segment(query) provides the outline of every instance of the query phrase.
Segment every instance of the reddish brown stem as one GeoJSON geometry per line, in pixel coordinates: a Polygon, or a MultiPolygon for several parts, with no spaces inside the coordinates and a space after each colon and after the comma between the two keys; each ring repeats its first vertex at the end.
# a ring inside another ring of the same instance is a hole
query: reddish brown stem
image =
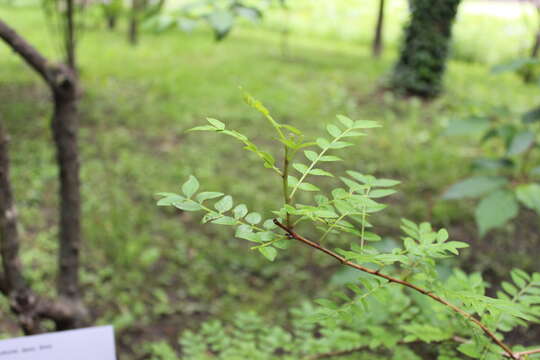
{"type": "Polygon", "coordinates": [[[520,359],[509,347],[496,337],[496,335],[485,325],[471,314],[433,293],[427,290],[417,286],[411,283],[382,273],[378,270],[374,270],[357,264],[350,261],[336,253],[314,242],[303,237],[287,227],[274,218],[274,223],[286,232],[293,238],[334,258],[344,265],[354,268],[358,270],[387,280],[392,283],[396,283],[409,288],[431,298],[456,312],[481,328],[484,333],[496,344],[504,350],[508,357],[515,360],[519,360],[520,359]]]}
{"type": "MultiPolygon", "coordinates": [[[[515,353],[514,355],[517,356],[518,359],[522,359],[525,356],[536,354],[539,354],[540,352],[540,348],[537,349],[529,350],[515,353]]],[[[504,354],[507,356],[508,356],[508,354],[504,354]]]]}

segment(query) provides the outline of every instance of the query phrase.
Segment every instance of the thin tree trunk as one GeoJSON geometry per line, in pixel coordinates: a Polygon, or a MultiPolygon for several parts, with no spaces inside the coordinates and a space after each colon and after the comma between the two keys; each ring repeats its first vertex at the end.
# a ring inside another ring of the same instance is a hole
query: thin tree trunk
{"type": "Polygon", "coordinates": [[[8,134],[0,118],[0,251],[4,274],[0,279],[0,290],[9,300],[10,306],[13,312],[18,315],[19,324],[26,335],[36,334],[42,332],[39,319],[43,317],[51,319],[57,323],[73,318],[77,311],[85,312],[82,307],[77,309],[73,306],[63,301],[53,301],[36,296],[30,288],[24,278],[19,253],[19,247],[20,243],[17,226],[17,214],[10,179],[10,166],[8,146],[9,140],[8,134]]]}
{"type": "Polygon", "coordinates": [[[51,125],[57,150],[57,161],[59,165],[60,193],[61,202],[60,209],[60,235],[58,290],[59,295],[73,300],[80,299],[78,270],[79,266],[79,256],[81,241],[81,234],[80,224],[81,210],[78,147],[77,140],[78,127],[77,110],[77,91],[75,86],[67,91],[56,92],[54,96],[54,113],[51,125]]]}
{"type": "Polygon", "coordinates": [[[112,31],[116,29],[117,20],[117,16],[115,15],[110,15],[108,16],[107,17],[107,25],[108,29],[112,31]]]}
{"type": "MultiPolygon", "coordinates": [[[[539,54],[540,48],[540,26],[537,30],[535,37],[533,46],[531,52],[531,58],[537,58],[539,54]]],[[[537,14],[537,16],[540,20],[540,2],[536,1],[538,2],[535,2],[535,6],[537,14]]]]}
{"type": "Polygon", "coordinates": [[[540,48],[540,30],[536,33],[535,37],[534,44],[531,51],[531,58],[537,58],[539,54],[540,48]]]}
{"type": "Polygon", "coordinates": [[[138,44],[139,36],[139,6],[140,0],[132,0],[132,6],[130,19],[129,32],[129,41],[132,45],[136,45],[138,44]]]}
{"type": "MultiPolygon", "coordinates": [[[[538,57],[540,50],[540,27],[536,32],[532,48],[531,47],[530,58],[534,59],[538,57]]],[[[523,77],[524,81],[528,83],[528,82],[532,82],[534,74],[533,70],[529,65],[525,70],[523,77]]],[[[540,4],[535,5],[538,17],[540,18],[540,4]]]]}
{"type": "MultiPolygon", "coordinates": [[[[19,314],[24,313],[32,304],[30,293],[22,273],[22,266],[19,255],[19,239],[17,225],[17,213],[14,202],[10,179],[10,167],[8,145],[9,140],[7,131],[4,127],[2,119],[0,119],[0,249],[4,274],[2,287],[2,291],[10,300],[10,304],[14,312],[19,314]]],[[[32,316],[19,317],[21,327],[26,334],[38,333],[32,316]]]]}
{"type": "MultiPolygon", "coordinates": [[[[71,47],[73,54],[68,60],[73,62],[63,69],[62,80],[54,83],[52,87],[54,108],[53,116],[51,120],[51,127],[56,148],[56,155],[59,172],[60,191],[59,228],[59,242],[58,265],[57,290],[59,296],[62,300],[72,304],[77,308],[82,308],[81,294],[79,280],[79,265],[81,242],[81,214],[80,181],[79,175],[80,169],[78,147],[78,117],[77,104],[79,91],[75,59],[75,47],[71,47]]],[[[79,317],[69,317],[56,322],[57,330],[64,330],[79,327],[83,320],[79,317]]],[[[73,34],[67,38],[74,38],[73,34]]]]}
{"type": "Polygon", "coordinates": [[[65,43],[66,51],[66,63],[72,70],[76,70],[76,50],[75,27],[75,7],[74,0],[66,0],[66,10],[67,8],[66,17],[65,43]]]}
{"type": "Polygon", "coordinates": [[[0,293],[4,294],[8,294],[8,288],[7,281],[1,273],[0,274],[0,293]]]}
{"type": "Polygon", "coordinates": [[[36,298],[32,293],[27,284],[24,278],[19,253],[20,244],[17,226],[17,213],[13,196],[10,178],[10,166],[8,146],[9,138],[6,128],[4,126],[2,119],[0,119],[0,250],[2,261],[4,276],[1,290],[10,299],[10,306],[14,313],[19,315],[19,323],[25,334],[29,335],[39,333],[41,330],[34,316],[35,312],[36,298]]]}
{"type": "MultiPolygon", "coordinates": [[[[0,19],[0,39],[4,40],[25,62],[41,76],[51,90],[54,106],[54,112],[51,122],[57,153],[57,160],[59,168],[60,195],[59,248],[58,299],[50,300],[39,298],[31,292],[22,279],[20,264],[14,257],[17,253],[19,241],[16,237],[16,222],[11,191],[5,180],[9,181],[7,170],[2,171],[2,209],[2,238],[11,239],[7,243],[3,240],[1,249],[4,267],[8,266],[9,270],[4,269],[7,287],[10,297],[16,297],[12,307],[20,316],[23,327],[27,333],[39,332],[38,318],[48,318],[54,320],[59,330],[77,327],[86,322],[87,313],[81,301],[78,271],[79,265],[79,252],[81,244],[80,213],[80,193],[79,164],[77,140],[78,126],[77,112],[78,82],[75,72],[75,63],[71,66],[51,63],[4,22],[0,19]],[[8,224],[7,228],[3,223],[8,224]]],[[[4,169],[9,169],[7,159],[7,152],[2,147],[0,163],[4,169]]],[[[3,147],[7,146],[4,135],[3,147]]],[[[71,60],[75,61],[74,55],[71,60]]]]}
{"type": "Polygon", "coordinates": [[[8,136],[3,124],[2,119],[0,119],[0,247],[4,276],[4,287],[19,293],[25,290],[26,284],[22,274],[22,267],[19,255],[19,239],[17,225],[17,213],[13,198],[10,180],[10,168],[8,146],[8,136]]]}
{"type": "Polygon", "coordinates": [[[383,46],[383,41],[382,37],[383,35],[385,4],[385,0],[379,0],[379,5],[377,21],[376,25],[375,34],[372,47],[372,53],[375,58],[379,58],[382,52],[383,46]]]}

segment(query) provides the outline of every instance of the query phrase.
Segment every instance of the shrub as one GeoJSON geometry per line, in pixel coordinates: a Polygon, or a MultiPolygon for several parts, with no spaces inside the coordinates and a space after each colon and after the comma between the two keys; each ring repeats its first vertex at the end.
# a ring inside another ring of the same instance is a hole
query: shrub
{"type": "Polygon", "coordinates": [[[384,357],[388,351],[395,358],[417,358],[411,345],[419,342],[438,344],[427,351],[439,354],[439,359],[477,358],[494,359],[505,357],[520,359],[529,354],[505,343],[504,334],[519,326],[540,320],[540,274],[528,274],[520,270],[511,271],[512,282],[502,283],[503,289],[496,297],[485,296],[486,284],[479,274],[468,275],[458,270],[446,278],[438,272],[441,261],[455,255],[466,243],[449,240],[447,230],[434,230],[429,223],[416,224],[403,218],[401,225],[403,245],[388,249],[376,244],[381,240],[371,221],[372,216],[386,207],[380,200],[393,194],[399,181],[364,174],[354,169],[346,171],[347,176],[339,176],[321,166],[342,160],[331,152],[352,146],[350,140],[364,136],[368,130],[379,127],[376,122],[338,116],[339,122],[327,126],[328,137],[320,137],[313,142],[305,141],[303,133],[295,127],[277,122],[264,105],[246,93],[245,101],[261,113],[274,130],[283,150],[283,157],[280,162],[245,136],[215,119],[208,119],[208,125],[198,126],[190,131],[207,131],[232,137],[241,142],[246,150],[260,158],[263,166],[279,178],[283,194],[283,205],[266,216],[251,211],[243,204],[235,204],[232,196],[213,191],[200,191],[199,181],[192,175],[182,186],[182,194],[162,193],[158,205],[175,207],[183,211],[204,211],[202,222],[234,227],[236,237],[251,242],[252,248],[271,261],[293,244],[298,243],[330,256],[358,273],[358,279],[330,298],[317,300],[320,308],[305,319],[317,321],[319,325],[304,332],[269,327],[257,319],[251,326],[237,324],[227,328],[216,322],[205,324],[200,334],[186,333],[182,340],[186,357],[196,359],[205,359],[209,353],[223,359],[242,359],[248,354],[253,359],[268,359],[278,357],[293,359],[304,358],[318,359],[336,355],[336,351],[372,351],[384,357]],[[343,184],[333,187],[327,196],[315,182],[321,178],[338,179],[343,184]],[[351,239],[350,248],[332,250],[327,245],[339,239],[351,239]],[[315,241],[302,236],[308,231],[318,230],[319,240],[315,241]]]}

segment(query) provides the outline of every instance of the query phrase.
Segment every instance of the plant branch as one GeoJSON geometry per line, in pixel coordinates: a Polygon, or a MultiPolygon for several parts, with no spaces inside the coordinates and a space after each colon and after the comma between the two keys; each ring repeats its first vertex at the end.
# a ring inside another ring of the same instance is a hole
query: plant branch
{"type": "Polygon", "coordinates": [[[38,72],[45,81],[49,84],[49,78],[47,72],[47,59],[43,56],[23,38],[17,34],[18,33],[0,19],[0,38],[4,40],[12,49],[14,51],[22,57],[25,62],[37,72],[38,72]]]}
{"type": "MultiPolygon", "coordinates": [[[[518,357],[516,358],[518,359],[522,359],[526,356],[536,354],[540,354],[540,348],[536,349],[535,349],[519,352],[513,354],[518,357]]],[[[503,354],[508,357],[509,357],[509,354],[505,354],[507,353],[503,354]]]]}
{"type": "Polygon", "coordinates": [[[32,68],[36,71],[49,86],[55,94],[62,94],[72,92],[77,83],[76,77],[73,71],[63,64],[55,64],[46,59],[41,53],[30,44],[12,28],[0,19],[0,38],[32,68]]]}
{"type": "Polygon", "coordinates": [[[511,349],[499,339],[496,336],[489,328],[471,314],[433,293],[428,290],[422,288],[411,283],[379,272],[379,270],[374,270],[357,264],[352,262],[332,251],[314,242],[303,237],[287,227],[274,218],[274,223],[286,232],[292,238],[326,254],[334,258],[344,265],[354,268],[358,270],[387,280],[392,283],[396,283],[409,288],[419,293],[429,297],[454,311],[475,324],[480,327],[485,334],[507,354],[511,359],[517,360],[521,359],[517,355],[513,353],[511,349]]]}
{"type": "Polygon", "coordinates": [[[10,170],[8,147],[8,135],[0,120],[0,253],[2,260],[3,272],[0,276],[0,292],[10,299],[10,305],[13,311],[18,315],[19,322],[26,335],[40,332],[39,319],[45,318],[53,320],[56,324],[76,319],[83,319],[87,317],[86,311],[80,303],[70,301],[66,299],[48,299],[37,296],[28,285],[24,278],[19,253],[19,247],[20,241],[17,228],[17,214],[14,203],[9,174],[10,170]]]}
{"type": "Polygon", "coordinates": [[[327,151],[331,149],[331,146],[340,140],[349,132],[354,129],[350,128],[343,131],[340,135],[336,137],[330,142],[328,146],[321,150],[317,157],[311,163],[304,173],[303,173],[298,182],[293,188],[290,194],[290,199],[292,200],[295,194],[299,187],[303,182],[313,168],[317,164],[327,151]]]}
{"type": "Polygon", "coordinates": [[[0,229],[1,240],[0,247],[7,293],[10,297],[12,310],[18,315],[22,327],[27,334],[41,331],[39,324],[39,318],[48,318],[54,320],[58,330],[77,327],[85,322],[86,311],[82,307],[78,273],[81,238],[80,233],[80,195],[79,162],[77,139],[78,126],[77,117],[77,101],[79,93],[78,81],[74,70],[63,64],[54,64],[50,62],[13,29],[0,19],[0,38],[35,71],[39,74],[51,90],[54,106],[52,121],[53,138],[57,149],[57,162],[59,166],[60,192],[59,257],[58,291],[59,299],[52,301],[38,297],[25,282],[18,254],[19,242],[17,231],[16,214],[9,182],[9,164],[7,152],[7,136],[2,132],[0,139],[2,149],[0,149],[1,162],[0,205],[0,229]]]}
{"type": "MultiPolygon", "coordinates": [[[[344,356],[354,354],[354,353],[366,350],[368,347],[364,345],[345,350],[339,350],[322,353],[317,354],[309,356],[304,359],[308,360],[317,360],[335,357],[340,356],[344,356]]],[[[540,349],[531,350],[514,353],[514,355],[521,359],[525,356],[540,353],[540,349]]],[[[457,343],[466,344],[472,341],[456,336],[451,339],[457,343]]],[[[397,344],[404,345],[409,344],[405,342],[401,341],[397,344]]],[[[505,352],[501,354],[507,357],[510,355],[505,352]]]]}

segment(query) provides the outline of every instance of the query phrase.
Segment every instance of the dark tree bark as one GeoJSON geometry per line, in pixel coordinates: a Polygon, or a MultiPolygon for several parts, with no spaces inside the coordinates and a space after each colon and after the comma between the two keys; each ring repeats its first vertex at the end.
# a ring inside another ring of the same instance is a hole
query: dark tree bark
{"type": "Polygon", "coordinates": [[[132,8],[131,9],[129,29],[129,42],[133,45],[137,45],[139,38],[139,28],[140,6],[141,0],[132,0],[131,4],[132,8]]]}
{"type": "MultiPolygon", "coordinates": [[[[540,28],[538,28],[536,32],[530,54],[530,58],[534,59],[538,57],[540,50],[540,28]]],[[[528,83],[534,81],[534,72],[532,66],[527,66],[523,74],[523,80],[528,83]]],[[[540,20],[540,2],[536,1],[533,1],[533,5],[535,6],[538,17],[540,20]]]]}
{"type": "Polygon", "coordinates": [[[406,27],[400,55],[391,79],[392,88],[407,95],[413,95],[428,98],[437,96],[442,89],[442,80],[445,69],[451,35],[452,25],[456,16],[460,0],[412,0],[412,12],[410,21],[406,27]]]}
{"type": "Polygon", "coordinates": [[[66,13],[65,18],[66,24],[66,28],[64,32],[65,36],[66,60],[67,65],[72,69],[76,68],[76,57],[75,20],[75,7],[74,0],[66,0],[66,13]]]}
{"type": "Polygon", "coordinates": [[[79,163],[77,137],[78,128],[77,109],[77,96],[76,83],[66,83],[63,91],[54,91],[54,113],[51,125],[57,150],[57,162],[60,168],[60,195],[61,199],[60,220],[60,240],[59,263],[58,291],[60,295],[73,299],[78,298],[79,286],[78,272],[79,264],[79,253],[81,240],[80,217],[81,202],[80,197],[79,163]]]}
{"type": "Polygon", "coordinates": [[[30,288],[24,278],[19,253],[19,237],[17,227],[17,215],[10,180],[10,167],[8,145],[9,137],[3,125],[2,119],[0,119],[0,252],[3,268],[3,274],[0,278],[0,291],[9,298],[12,311],[18,316],[20,325],[25,334],[35,334],[42,331],[40,324],[40,319],[52,319],[56,324],[58,329],[66,328],[65,324],[83,324],[87,316],[86,311],[81,303],[62,298],[52,300],[37,296],[30,288]]]}
{"type": "Polygon", "coordinates": [[[536,33],[533,46],[531,52],[531,58],[537,58],[539,53],[540,47],[540,30],[536,33]]]}
{"type": "MultiPolygon", "coordinates": [[[[539,27],[536,32],[534,40],[532,49],[531,50],[531,58],[537,58],[539,54],[540,48],[540,27],[539,27]]],[[[532,2],[535,7],[537,15],[537,18],[540,19],[540,1],[538,0],[534,1],[534,0],[532,2]]]]}
{"type": "Polygon", "coordinates": [[[7,157],[7,135],[2,131],[0,167],[2,189],[0,211],[2,230],[2,243],[0,249],[2,253],[6,290],[12,301],[12,308],[19,316],[22,326],[26,333],[39,332],[39,318],[46,318],[54,320],[59,330],[77,327],[86,322],[87,314],[81,300],[78,271],[79,265],[79,251],[81,242],[80,215],[80,189],[78,147],[77,142],[78,125],[77,116],[78,81],[74,71],[74,67],[51,63],[4,22],[0,19],[0,39],[4,40],[31,68],[39,74],[51,90],[54,106],[54,110],[51,123],[57,152],[57,160],[59,168],[60,194],[59,248],[58,299],[50,300],[37,297],[25,284],[18,258],[18,236],[16,230],[16,219],[9,181],[9,161],[7,157]]]}
{"type": "Polygon", "coordinates": [[[379,5],[378,14],[375,31],[375,34],[372,47],[372,53],[374,57],[379,58],[382,52],[383,46],[383,32],[384,24],[385,0],[379,0],[379,5]]]}
{"type": "Polygon", "coordinates": [[[107,25],[108,29],[112,31],[116,29],[117,20],[117,16],[115,15],[110,15],[108,16],[107,17],[107,25]]]}
{"type": "Polygon", "coordinates": [[[22,272],[22,266],[19,255],[19,238],[17,226],[17,213],[14,202],[10,179],[10,167],[8,147],[9,138],[6,130],[4,127],[2,119],[0,119],[0,249],[2,261],[4,277],[2,280],[2,292],[9,298],[11,307],[14,313],[19,314],[19,322],[23,331],[27,334],[33,334],[39,332],[34,318],[32,306],[34,297],[27,285],[22,272]]]}
{"type": "Polygon", "coordinates": [[[19,239],[17,225],[17,213],[14,202],[10,181],[10,168],[8,148],[8,137],[3,125],[2,119],[0,119],[0,219],[0,249],[4,276],[3,281],[4,285],[3,288],[12,290],[15,292],[23,292],[26,286],[22,273],[22,266],[19,257],[19,239]]]}
{"type": "Polygon", "coordinates": [[[129,26],[129,30],[128,34],[129,42],[133,45],[137,45],[139,41],[140,33],[140,23],[145,20],[149,18],[158,14],[165,6],[166,0],[158,0],[157,2],[153,3],[147,0],[131,0],[131,6],[129,26]]]}
{"type": "Polygon", "coordinates": [[[0,294],[6,294],[8,293],[8,289],[7,282],[3,275],[1,273],[0,275],[0,294]]]}

